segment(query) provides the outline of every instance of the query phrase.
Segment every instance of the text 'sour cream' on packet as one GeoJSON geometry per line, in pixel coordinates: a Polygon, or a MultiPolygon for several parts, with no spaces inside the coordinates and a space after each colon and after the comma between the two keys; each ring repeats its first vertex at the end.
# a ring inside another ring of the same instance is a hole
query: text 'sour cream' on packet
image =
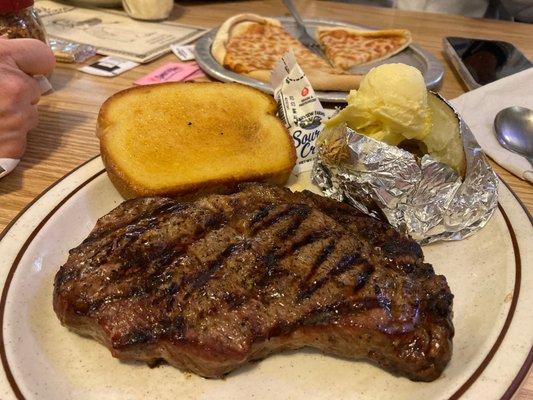
{"type": "Polygon", "coordinates": [[[322,121],[326,115],[322,106],[305,74],[297,63],[293,52],[287,52],[272,72],[271,79],[271,84],[274,89],[274,96],[278,103],[278,115],[285,123],[294,141],[298,160],[293,173],[298,174],[311,170],[316,156],[315,141],[323,128],[322,121]]]}

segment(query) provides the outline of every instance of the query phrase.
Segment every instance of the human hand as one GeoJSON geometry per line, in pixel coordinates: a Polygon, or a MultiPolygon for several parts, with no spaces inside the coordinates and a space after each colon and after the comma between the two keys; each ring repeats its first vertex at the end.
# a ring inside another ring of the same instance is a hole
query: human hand
{"type": "Polygon", "coordinates": [[[43,42],[33,39],[0,39],[0,158],[20,158],[25,151],[26,143],[26,136],[29,130],[36,126],[38,119],[37,105],[41,94],[40,87],[33,75],[46,75],[52,72],[55,62],[54,56],[48,46],[43,42]]]}

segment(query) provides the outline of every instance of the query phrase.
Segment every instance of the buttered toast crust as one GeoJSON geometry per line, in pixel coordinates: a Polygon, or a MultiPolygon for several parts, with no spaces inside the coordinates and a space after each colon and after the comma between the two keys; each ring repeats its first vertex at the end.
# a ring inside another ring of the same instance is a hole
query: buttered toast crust
{"type": "Polygon", "coordinates": [[[97,122],[97,135],[100,139],[101,154],[110,179],[120,193],[127,198],[156,195],[188,197],[201,193],[224,192],[245,181],[259,181],[281,185],[286,182],[296,160],[293,142],[285,126],[276,116],[276,103],[272,97],[256,89],[236,83],[203,82],[199,83],[168,83],[131,88],[118,93],[111,97],[102,105],[97,122]]]}

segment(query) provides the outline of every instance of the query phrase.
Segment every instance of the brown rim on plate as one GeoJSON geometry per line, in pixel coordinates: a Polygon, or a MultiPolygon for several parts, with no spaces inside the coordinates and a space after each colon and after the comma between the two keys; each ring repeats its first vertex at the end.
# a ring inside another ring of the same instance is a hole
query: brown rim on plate
{"type": "MultiPolygon", "coordinates": [[[[25,399],[16,382],[10,369],[5,350],[5,344],[3,331],[4,325],[4,314],[8,291],[12,279],[19,261],[25,250],[38,232],[55,211],[61,206],[80,189],[105,171],[104,169],[85,181],[60,202],[34,230],[28,238],[19,252],[6,278],[2,292],[0,303],[0,357],[4,371],[12,389],[17,399],[25,399]]],[[[4,229],[0,234],[0,242],[4,238],[9,231],[25,212],[53,188],[69,176],[100,156],[96,155],[83,163],[52,184],[39,195],[24,207],[8,225],[4,229]]]]}
{"type": "MultiPolygon", "coordinates": [[[[512,301],[506,318],[503,326],[494,344],[480,365],[461,387],[448,399],[450,400],[455,400],[460,398],[479,377],[495,355],[505,336],[512,321],[515,312],[520,290],[521,278],[521,260],[519,247],[516,238],[515,234],[507,215],[502,206],[498,203],[498,207],[504,219],[510,234],[513,248],[513,253],[515,257],[515,264],[516,268],[515,273],[515,280],[512,301]]],[[[504,399],[505,395],[501,398],[504,399]]]]}
{"type": "MultiPolygon", "coordinates": [[[[104,173],[104,168],[81,183],[60,201],[41,221],[26,240],[15,258],[6,278],[0,301],[0,356],[6,376],[17,399],[23,400],[25,399],[12,373],[7,359],[3,331],[5,306],[10,285],[19,263],[27,249],[37,234],[54,214],[76,193],[92,181],[104,173]]],[[[519,247],[514,230],[507,215],[499,203],[498,208],[502,214],[512,242],[515,259],[515,281],[512,301],[504,325],[492,347],[479,366],[470,377],[449,399],[455,400],[461,397],[479,377],[495,355],[505,337],[512,320],[518,300],[521,280],[521,261],[519,247]]],[[[76,168],[50,186],[24,208],[6,227],[0,234],[0,242],[7,233],[25,212],[55,186],[84,166],[98,157],[98,154],[76,168]]],[[[531,349],[525,361],[515,377],[501,398],[505,400],[509,400],[520,386],[533,362],[533,349],[531,349]]],[[[500,179],[510,191],[524,211],[533,225],[533,220],[528,210],[506,182],[500,179]]]]}

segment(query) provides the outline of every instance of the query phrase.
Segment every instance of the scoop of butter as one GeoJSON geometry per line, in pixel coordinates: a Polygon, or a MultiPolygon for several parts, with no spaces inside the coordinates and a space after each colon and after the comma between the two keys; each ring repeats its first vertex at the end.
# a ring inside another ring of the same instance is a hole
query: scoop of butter
{"type": "Polygon", "coordinates": [[[405,64],[385,64],[372,69],[363,79],[358,90],[352,90],[347,98],[348,106],[326,123],[326,126],[332,126],[345,121],[348,126],[357,132],[395,146],[405,139],[424,139],[431,128],[430,114],[428,104],[426,87],[421,73],[415,68],[405,64]]]}
{"type": "Polygon", "coordinates": [[[395,146],[399,145],[411,149],[416,148],[423,153],[428,153],[439,161],[449,165],[464,176],[465,161],[459,129],[458,119],[448,105],[432,94],[428,94],[423,77],[419,70],[406,64],[394,63],[382,65],[372,69],[363,79],[358,90],[352,90],[347,97],[348,105],[335,116],[325,123],[325,127],[332,127],[344,122],[349,127],[358,133],[395,146]]]}

